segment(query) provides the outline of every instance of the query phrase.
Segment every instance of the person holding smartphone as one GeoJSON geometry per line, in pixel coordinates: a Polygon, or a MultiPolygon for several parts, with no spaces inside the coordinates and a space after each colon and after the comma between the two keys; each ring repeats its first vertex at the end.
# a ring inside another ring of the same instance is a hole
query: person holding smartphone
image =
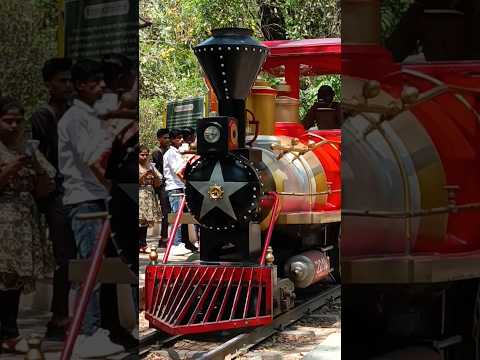
{"type": "Polygon", "coordinates": [[[32,293],[35,289],[36,280],[52,272],[54,267],[52,250],[48,248],[44,231],[42,231],[36,200],[44,198],[55,189],[55,170],[37,149],[36,143],[24,141],[24,111],[22,107],[15,99],[7,97],[0,97],[0,219],[0,282],[0,339],[2,351],[14,353],[25,353],[29,350],[26,341],[20,336],[17,321],[21,293],[32,293]]]}

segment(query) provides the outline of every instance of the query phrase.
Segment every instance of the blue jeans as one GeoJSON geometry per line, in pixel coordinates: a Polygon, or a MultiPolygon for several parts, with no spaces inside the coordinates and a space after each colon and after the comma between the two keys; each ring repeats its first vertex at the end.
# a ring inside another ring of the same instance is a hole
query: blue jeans
{"type": "MultiPolygon", "coordinates": [[[[176,214],[179,210],[181,201],[182,200],[182,196],[177,196],[184,193],[183,189],[173,189],[175,190],[171,190],[167,191],[168,196],[172,213],[176,214]]],[[[181,227],[181,224],[177,229],[174,239],[173,245],[177,246],[181,244],[182,242],[181,227]]],[[[173,225],[172,225],[169,230],[171,233],[172,229],[173,225]]]]}
{"type": "MultiPolygon", "coordinates": [[[[89,220],[82,220],[77,218],[76,215],[106,211],[105,201],[99,200],[97,201],[90,201],[73,205],[66,206],[69,222],[70,222],[77,248],[77,257],[80,259],[86,259],[91,256],[98,236],[101,230],[103,222],[101,219],[89,220]]],[[[85,317],[82,326],[81,333],[88,336],[94,334],[100,325],[101,318],[99,297],[100,289],[100,283],[97,283],[94,288],[85,313],[85,317]]]]}

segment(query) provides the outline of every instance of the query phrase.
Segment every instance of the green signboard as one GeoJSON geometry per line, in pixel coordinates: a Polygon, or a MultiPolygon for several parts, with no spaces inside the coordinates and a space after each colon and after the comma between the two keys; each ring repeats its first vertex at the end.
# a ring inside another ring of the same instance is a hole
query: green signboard
{"type": "Polygon", "coordinates": [[[138,13],[138,0],[65,0],[64,6],[65,26],[64,38],[65,44],[65,56],[75,59],[81,57],[99,59],[103,54],[112,53],[118,53],[126,55],[134,61],[138,61],[138,32],[139,28],[138,13]]]}
{"type": "Polygon", "coordinates": [[[172,101],[167,104],[167,119],[166,124],[168,129],[178,129],[190,127],[196,128],[196,124],[198,120],[204,117],[204,97],[194,97],[176,101],[172,101]]]}

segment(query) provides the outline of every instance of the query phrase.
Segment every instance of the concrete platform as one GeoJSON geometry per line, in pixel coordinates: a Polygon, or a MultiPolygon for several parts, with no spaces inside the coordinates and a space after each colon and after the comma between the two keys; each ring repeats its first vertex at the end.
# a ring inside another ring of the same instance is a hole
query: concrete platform
{"type": "MultiPolygon", "coordinates": [[[[31,335],[44,336],[46,329],[46,325],[50,318],[51,313],[47,312],[40,313],[30,310],[20,312],[18,322],[20,333],[27,340],[31,335]]],[[[56,360],[60,359],[62,348],[63,350],[63,342],[53,342],[43,341],[41,349],[45,357],[45,360],[56,360]]],[[[24,360],[26,355],[20,354],[0,353],[0,360],[24,360]]],[[[122,353],[110,357],[104,358],[111,360],[115,359],[122,360],[128,359],[133,355],[126,353],[122,353]]]]}
{"type": "Polygon", "coordinates": [[[320,344],[312,351],[307,354],[303,357],[303,360],[341,360],[341,333],[334,333],[330,335],[320,344]]]}
{"type": "MultiPolygon", "coordinates": [[[[29,310],[20,311],[18,322],[20,333],[24,338],[28,339],[32,335],[38,335],[42,337],[44,336],[46,329],[46,325],[51,316],[49,312],[44,312],[40,313],[29,310]]],[[[59,342],[42,342],[42,352],[44,350],[46,359],[55,359],[59,358],[63,344],[59,342]]],[[[24,355],[8,354],[0,354],[0,359],[24,359],[24,355]]]]}
{"type": "MultiPolygon", "coordinates": [[[[33,335],[44,337],[46,330],[46,326],[51,317],[50,308],[51,300],[53,292],[52,277],[38,280],[36,286],[36,291],[30,294],[21,296],[20,305],[20,309],[18,323],[20,334],[26,339],[33,335]]],[[[119,315],[121,323],[125,328],[131,330],[137,326],[138,320],[138,311],[134,308],[130,285],[126,284],[117,284],[117,291],[119,302],[119,315]]],[[[63,342],[48,342],[44,341],[42,344],[42,350],[46,360],[60,359],[61,352],[63,348],[63,342]]],[[[1,353],[0,349],[0,360],[20,360],[25,358],[25,354],[13,354],[1,353]]],[[[70,293],[70,317],[74,312],[76,291],[72,289],[70,293]]],[[[123,353],[110,357],[106,359],[129,359],[132,355],[127,353],[123,353]]],[[[148,262],[148,255],[145,264],[148,262]]]]}

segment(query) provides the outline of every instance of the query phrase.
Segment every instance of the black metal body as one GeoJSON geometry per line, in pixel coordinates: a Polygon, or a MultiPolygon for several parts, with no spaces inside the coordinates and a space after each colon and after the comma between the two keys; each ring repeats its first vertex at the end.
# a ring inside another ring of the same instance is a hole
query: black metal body
{"type": "Polygon", "coordinates": [[[259,255],[259,236],[253,236],[258,232],[252,231],[259,216],[259,202],[263,189],[257,171],[251,162],[253,159],[261,161],[261,157],[252,155],[245,147],[246,129],[245,100],[268,53],[268,49],[252,38],[252,32],[247,29],[227,28],[212,31],[212,36],[193,49],[218,98],[219,116],[200,120],[197,127],[198,158],[195,163],[188,167],[186,173],[186,196],[188,205],[193,215],[201,225],[200,234],[201,238],[200,257],[202,261],[216,261],[228,259],[233,261],[256,260],[259,255]],[[214,126],[221,130],[220,139],[214,143],[208,142],[204,137],[204,133],[208,126],[214,126]],[[236,119],[237,125],[232,137],[232,128],[227,123],[230,118],[236,119]],[[235,134],[237,146],[231,146],[235,134]],[[220,193],[219,198],[214,197],[214,191],[220,193]],[[229,243],[232,245],[229,252],[229,243]]]}
{"type": "Polygon", "coordinates": [[[219,101],[219,113],[224,116],[229,116],[237,119],[238,127],[238,144],[239,148],[244,148],[245,146],[246,131],[245,116],[245,100],[241,99],[235,99],[231,100],[227,100],[219,101]]]}
{"type": "Polygon", "coordinates": [[[213,117],[205,118],[201,121],[197,123],[197,155],[224,155],[228,152],[238,148],[238,122],[236,118],[224,116],[220,116],[218,117],[213,117]],[[220,137],[218,141],[212,144],[205,139],[205,131],[213,127],[212,126],[220,132],[220,137]]]}
{"type": "Polygon", "coordinates": [[[251,37],[252,33],[249,29],[232,29],[218,29],[212,31],[212,36],[194,48],[194,52],[211,84],[218,99],[219,109],[219,114],[223,116],[231,116],[238,120],[239,148],[245,147],[245,100],[268,53],[268,49],[260,44],[251,37]]]}

